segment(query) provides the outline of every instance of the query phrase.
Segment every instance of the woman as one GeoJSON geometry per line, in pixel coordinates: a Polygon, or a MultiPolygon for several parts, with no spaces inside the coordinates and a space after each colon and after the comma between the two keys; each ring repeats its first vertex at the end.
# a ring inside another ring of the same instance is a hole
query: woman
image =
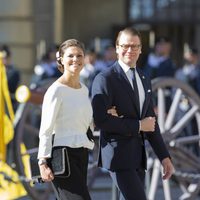
{"type": "Polygon", "coordinates": [[[58,199],[65,200],[89,200],[91,199],[88,191],[86,182],[87,178],[88,154],[88,149],[93,149],[94,143],[88,138],[86,133],[92,121],[92,109],[88,94],[88,88],[79,81],[81,71],[84,65],[84,45],[75,39],[70,39],[61,44],[57,53],[57,61],[59,65],[58,68],[63,73],[61,77],[56,80],[48,89],[44,97],[42,109],[42,114],[41,125],[39,135],[39,153],[38,151],[39,166],[42,179],[46,182],[52,181],[58,199]],[[56,146],[63,146],[67,147],[70,163],[71,175],[67,178],[61,178],[55,177],[46,162],[47,158],[51,157],[51,149],[56,146]],[[53,145],[52,144],[52,136],[55,135],[53,145]]]}

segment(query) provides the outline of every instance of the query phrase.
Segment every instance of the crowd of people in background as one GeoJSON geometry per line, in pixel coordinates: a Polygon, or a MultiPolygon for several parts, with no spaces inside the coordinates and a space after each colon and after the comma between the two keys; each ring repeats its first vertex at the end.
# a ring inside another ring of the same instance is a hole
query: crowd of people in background
{"type": "Polygon", "coordinates": [[[160,37],[156,40],[155,45],[155,46],[153,50],[148,56],[146,64],[144,67],[144,70],[147,75],[147,76],[151,77],[151,79],[158,77],[168,76],[169,77],[173,77],[176,69],[175,64],[172,59],[171,56],[172,45],[170,39],[166,37],[160,37]]]}
{"type": "Polygon", "coordinates": [[[55,45],[55,44],[48,48],[45,54],[41,56],[41,60],[35,65],[34,69],[34,73],[31,81],[32,87],[37,87],[34,85],[41,81],[50,78],[57,78],[61,76],[61,74],[59,70],[57,69],[56,54],[57,50],[58,52],[58,45],[55,45]]]}
{"type": "Polygon", "coordinates": [[[200,68],[199,53],[197,49],[192,47],[185,52],[184,57],[184,63],[182,67],[183,68],[177,69],[175,76],[178,79],[188,84],[200,95],[200,68]]]}
{"type": "MultiPolygon", "coordinates": [[[[172,58],[172,43],[168,37],[158,37],[155,42],[155,46],[149,53],[146,60],[145,65],[141,67],[146,75],[153,79],[157,77],[174,77],[188,84],[200,95],[200,61],[198,49],[195,47],[191,47],[184,53],[183,58],[183,66],[178,66],[172,58]]],[[[92,49],[86,48],[85,62],[85,66],[80,74],[80,78],[83,83],[91,90],[91,86],[95,76],[100,72],[113,64],[117,60],[117,56],[115,46],[109,43],[103,50],[101,54],[97,53],[92,49]]],[[[45,54],[41,56],[41,60],[35,65],[34,70],[31,81],[31,84],[36,84],[41,81],[50,78],[55,78],[60,77],[61,73],[57,70],[56,53],[58,49],[58,45],[52,44],[47,50],[45,54]]],[[[5,56],[3,62],[6,67],[9,89],[12,97],[13,96],[20,82],[20,72],[18,68],[12,63],[11,53],[10,48],[6,45],[0,45],[0,51],[5,52],[5,56]]],[[[14,104],[14,98],[13,101],[14,104]]]]}

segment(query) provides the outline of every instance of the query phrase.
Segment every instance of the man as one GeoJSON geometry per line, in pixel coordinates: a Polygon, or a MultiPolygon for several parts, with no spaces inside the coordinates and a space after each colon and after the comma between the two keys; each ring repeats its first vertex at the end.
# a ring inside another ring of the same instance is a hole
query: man
{"type": "Polygon", "coordinates": [[[145,136],[149,141],[156,154],[160,160],[163,166],[163,179],[167,179],[170,178],[173,172],[173,166],[171,162],[170,157],[162,138],[156,120],[151,97],[151,83],[142,73],[140,69],[135,66],[141,52],[141,38],[139,32],[132,28],[127,28],[119,32],[116,42],[116,51],[118,55],[118,61],[105,71],[98,74],[95,78],[92,89],[92,102],[94,114],[94,119],[95,125],[101,130],[100,139],[100,150],[98,163],[100,167],[107,168],[114,182],[120,191],[120,199],[133,200],[146,200],[144,188],[144,180],[146,165],[146,158],[144,142],[145,136]],[[135,74],[136,79],[133,79],[134,75],[132,70],[136,69],[135,74]]]}

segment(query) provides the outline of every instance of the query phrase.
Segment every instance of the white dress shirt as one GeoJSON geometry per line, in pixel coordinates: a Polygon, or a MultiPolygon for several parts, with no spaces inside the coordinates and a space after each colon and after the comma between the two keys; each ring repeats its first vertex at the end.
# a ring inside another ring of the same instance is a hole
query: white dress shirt
{"type": "MultiPolygon", "coordinates": [[[[141,116],[143,106],[145,99],[145,93],[143,85],[139,75],[137,71],[137,70],[136,66],[134,66],[136,70],[135,69],[136,80],[138,88],[139,95],[140,107],[140,114],[141,116]]],[[[127,65],[120,60],[118,60],[119,63],[127,77],[133,89],[134,89],[132,81],[133,77],[133,74],[131,70],[130,71],[130,66],[127,65]]]]}

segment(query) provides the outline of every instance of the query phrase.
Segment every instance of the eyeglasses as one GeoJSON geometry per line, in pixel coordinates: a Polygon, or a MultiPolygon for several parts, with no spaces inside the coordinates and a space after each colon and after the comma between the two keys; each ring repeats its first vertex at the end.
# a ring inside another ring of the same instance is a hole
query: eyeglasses
{"type": "Polygon", "coordinates": [[[123,50],[128,50],[130,48],[133,50],[139,50],[141,47],[140,43],[139,45],[133,45],[123,44],[118,46],[122,47],[123,50]]]}

